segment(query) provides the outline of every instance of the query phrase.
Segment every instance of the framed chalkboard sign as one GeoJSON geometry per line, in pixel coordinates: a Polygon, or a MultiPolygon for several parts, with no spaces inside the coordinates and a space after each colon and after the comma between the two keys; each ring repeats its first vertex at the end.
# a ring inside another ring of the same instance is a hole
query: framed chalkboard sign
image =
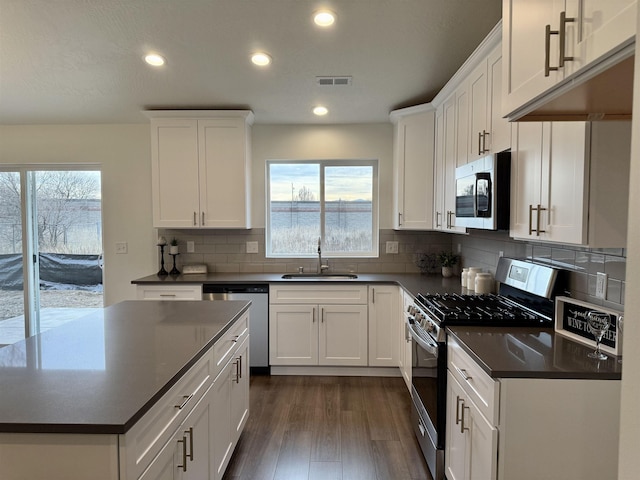
{"type": "Polygon", "coordinates": [[[619,311],[610,309],[597,305],[567,297],[557,297],[555,310],[555,331],[560,334],[568,337],[578,342],[592,346],[595,346],[595,339],[588,326],[587,321],[587,316],[590,311],[595,311],[605,313],[610,315],[610,325],[601,342],[601,350],[619,357],[622,353],[622,334],[618,332],[618,320],[622,317],[623,313],[619,311]]]}

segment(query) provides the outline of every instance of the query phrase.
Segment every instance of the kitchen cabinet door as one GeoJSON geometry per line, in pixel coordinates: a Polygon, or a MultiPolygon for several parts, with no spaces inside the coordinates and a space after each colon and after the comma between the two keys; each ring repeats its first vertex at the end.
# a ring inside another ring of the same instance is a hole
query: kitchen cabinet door
{"type": "Polygon", "coordinates": [[[201,226],[209,228],[250,228],[251,224],[250,207],[251,177],[249,128],[244,118],[212,118],[198,120],[198,143],[200,163],[199,188],[201,201],[201,226]]]}
{"type": "Polygon", "coordinates": [[[318,332],[318,365],[347,366],[367,366],[367,305],[318,305],[319,316],[318,332]]]}
{"type": "Polygon", "coordinates": [[[198,125],[196,119],[182,119],[154,118],[151,123],[152,183],[153,209],[153,226],[160,228],[193,228],[197,223],[200,210],[198,142],[198,125]]]}
{"type": "Polygon", "coordinates": [[[512,156],[511,237],[588,246],[598,248],[618,248],[626,246],[627,202],[627,178],[630,162],[630,123],[625,121],[589,122],[520,122],[514,126],[514,145],[512,156]]]}
{"type": "Polygon", "coordinates": [[[457,160],[457,142],[456,96],[452,95],[448,100],[444,102],[443,119],[443,133],[444,183],[443,187],[444,201],[444,212],[441,230],[452,233],[462,233],[467,232],[465,228],[455,226],[455,170],[458,165],[457,160]]]}
{"type": "Polygon", "coordinates": [[[370,366],[397,366],[400,353],[398,349],[398,332],[399,290],[398,286],[387,285],[369,286],[369,358],[368,362],[370,366]]]}
{"type": "Polygon", "coordinates": [[[510,119],[516,119],[542,105],[558,91],[563,92],[573,86],[566,84],[578,78],[576,85],[588,80],[633,54],[633,46],[636,30],[637,0],[550,0],[546,1],[516,0],[503,0],[503,57],[505,61],[503,79],[504,84],[503,111],[510,119]]]}
{"type": "Polygon", "coordinates": [[[154,459],[149,466],[138,478],[138,480],[183,480],[183,472],[184,458],[183,456],[184,448],[183,444],[184,438],[183,432],[179,429],[154,459]]]}
{"type": "Polygon", "coordinates": [[[465,432],[461,431],[460,418],[461,403],[465,397],[464,391],[452,375],[448,372],[447,385],[447,389],[446,438],[445,455],[445,474],[448,480],[466,480],[468,468],[467,441],[465,432]]]}
{"type": "Polygon", "coordinates": [[[249,386],[250,382],[249,367],[250,363],[249,358],[249,337],[247,337],[239,348],[232,363],[234,368],[231,387],[231,424],[232,428],[233,442],[237,442],[241,434],[248,419],[249,413],[249,386]]]}
{"type": "Polygon", "coordinates": [[[445,177],[444,154],[444,106],[442,105],[437,108],[435,118],[435,146],[433,194],[434,198],[433,230],[443,230],[445,214],[444,193],[445,177]]]}
{"type": "Polygon", "coordinates": [[[501,45],[499,45],[488,55],[487,62],[487,80],[488,84],[487,89],[487,118],[489,135],[484,138],[485,142],[485,146],[490,152],[495,153],[501,152],[511,148],[511,131],[512,125],[507,119],[503,118],[502,97],[502,72],[503,66],[501,45]]]}
{"type": "Polygon", "coordinates": [[[298,304],[296,305],[271,305],[269,311],[269,356],[271,365],[318,365],[318,327],[316,323],[318,313],[316,305],[298,304]]]}
{"type": "Polygon", "coordinates": [[[433,184],[433,174],[435,131],[435,112],[430,106],[425,106],[426,111],[403,114],[401,110],[393,113],[392,120],[396,122],[395,132],[394,169],[395,189],[394,193],[395,215],[395,228],[399,230],[426,230],[432,228],[433,218],[433,195],[430,188],[425,187],[433,184]]]}
{"type": "Polygon", "coordinates": [[[455,97],[456,102],[454,119],[455,125],[455,131],[453,135],[455,139],[455,164],[454,168],[468,163],[470,156],[470,131],[471,93],[472,83],[469,78],[456,90],[455,97]]]}
{"type": "Polygon", "coordinates": [[[225,366],[213,383],[212,388],[212,398],[213,408],[211,418],[211,426],[213,435],[212,448],[210,452],[212,461],[213,479],[220,480],[224,473],[233,452],[234,440],[234,434],[232,431],[232,424],[230,416],[231,410],[231,393],[232,383],[234,379],[235,366],[231,360],[225,366]]]}

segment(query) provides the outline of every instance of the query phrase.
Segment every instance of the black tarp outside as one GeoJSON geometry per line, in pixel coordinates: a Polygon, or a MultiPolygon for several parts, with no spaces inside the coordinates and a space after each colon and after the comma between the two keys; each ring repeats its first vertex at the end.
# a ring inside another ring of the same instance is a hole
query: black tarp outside
{"type": "MultiPolygon", "coordinates": [[[[40,287],[47,289],[89,289],[93,290],[102,285],[102,270],[99,264],[99,255],[47,254],[41,253],[39,257],[40,265],[40,287]]],[[[23,286],[22,254],[5,254],[0,256],[0,288],[11,290],[21,290],[23,286]]]]}

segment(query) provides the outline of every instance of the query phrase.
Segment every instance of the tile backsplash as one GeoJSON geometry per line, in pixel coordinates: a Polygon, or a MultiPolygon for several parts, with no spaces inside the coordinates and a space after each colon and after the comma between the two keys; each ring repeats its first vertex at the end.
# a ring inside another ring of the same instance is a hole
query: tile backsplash
{"type": "MultiPolygon", "coordinates": [[[[467,235],[457,235],[438,232],[418,232],[381,230],[379,238],[379,258],[328,258],[331,272],[375,273],[417,273],[421,270],[415,265],[415,258],[418,253],[434,254],[444,250],[461,253],[461,266],[476,266],[494,274],[500,255],[549,264],[569,271],[569,294],[575,298],[622,311],[625,295],[626,249],[597,249],[514,240],[505,232],[481,231],[473,230],[467,235]],[[608,276],[607,300],[595,298],[596,272],[605,272],[608,276]],[[398,241],[398,254],[386,254],[386,241],[398,241]]],[[[265,258],[265,232],[262,227],[249,230],[182,230],[164,229],[157,232],[168,240],[176,236],[179,243],[178,269],[185,264],[207,264],[209,272],[240,273],[280,273],[297,272],[301,266],[307,272],[316,272],[318,258],[265,258]],[[258,253],[247,253],[247,242],[258,242],[258,253]],[[187,253],[187,241],[194,242],[194,253],[187,253]]],[[[170,264],[172,258],[165,256],[165,264],[170,264]]]]}

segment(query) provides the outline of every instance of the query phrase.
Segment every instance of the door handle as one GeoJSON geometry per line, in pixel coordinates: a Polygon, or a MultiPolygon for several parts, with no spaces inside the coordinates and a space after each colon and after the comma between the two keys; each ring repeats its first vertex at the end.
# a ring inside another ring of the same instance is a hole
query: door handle
{"type": "Polygon", "coordinates": [[[574,57],[570,56],[566,56],[566,24],[574,22],[575,19],[571,17],[566,17],[566,12],[561,12],[560,16],[559,35],[559,66],[560,68],[564,67],[564,61],[573,61],[574,57]]]}

